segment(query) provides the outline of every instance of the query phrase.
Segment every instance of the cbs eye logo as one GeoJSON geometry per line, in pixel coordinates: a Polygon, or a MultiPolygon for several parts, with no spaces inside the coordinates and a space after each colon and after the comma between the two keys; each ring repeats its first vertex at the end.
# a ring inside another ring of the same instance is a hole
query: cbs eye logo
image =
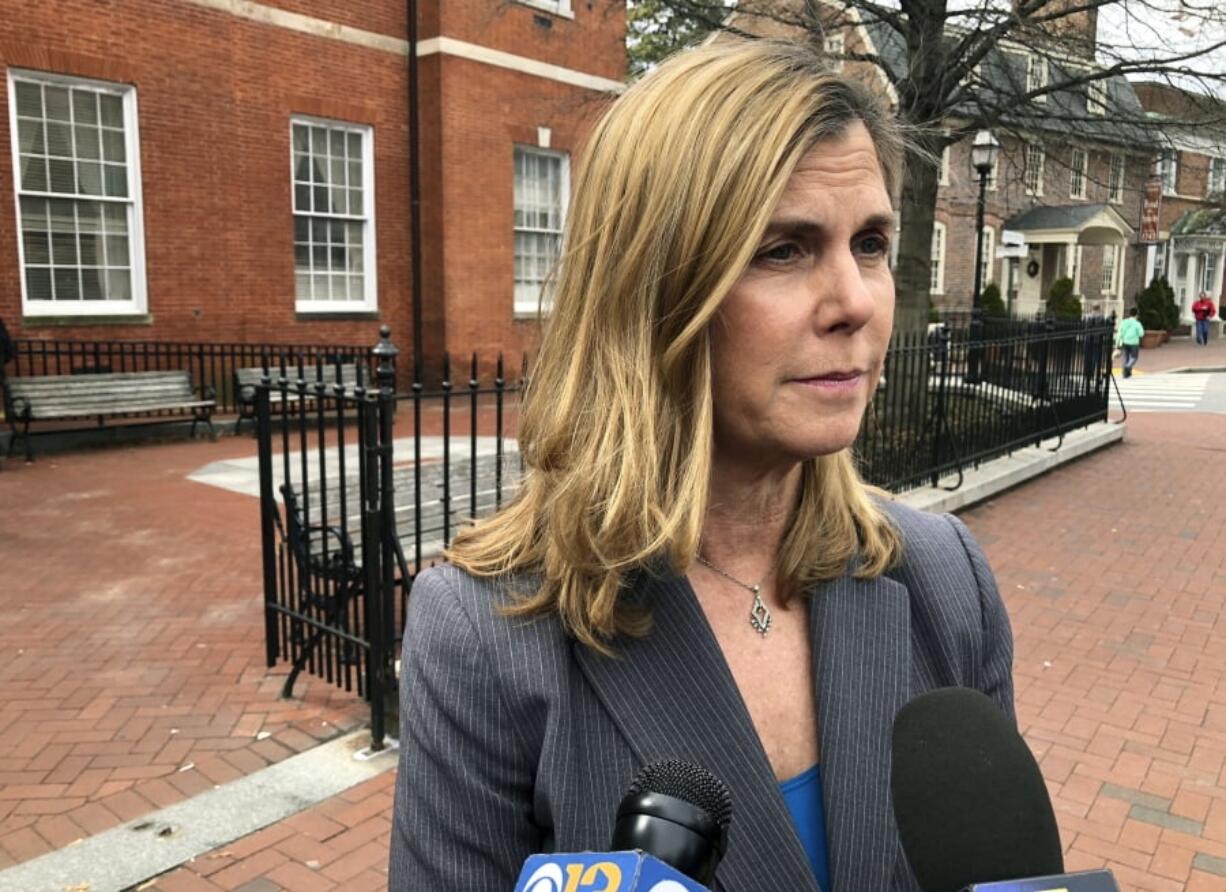
{"type": "MultiPolygon", "coordinates": [[[[565,869],[555,863],[544,864],[531,875],[524,886],[524,892],[619,892],[622,888],[622,874],[618,865],[612,862],[601,862],[585,867],[581,864],[568,864],[565,869]]],[[[685,886],[673,880],[662,880],[645,892],[688,892],[685,886]]]]}
{"type": "Polygon", "coordinates": [[[600,862],[586,867],[581,864],[567,864],[564,871],[560,865],[551,863],[542,865],[529,878],[524,888],[524,892],[620,892],[622,875],[617,864],[610,862],[600,862]]]}

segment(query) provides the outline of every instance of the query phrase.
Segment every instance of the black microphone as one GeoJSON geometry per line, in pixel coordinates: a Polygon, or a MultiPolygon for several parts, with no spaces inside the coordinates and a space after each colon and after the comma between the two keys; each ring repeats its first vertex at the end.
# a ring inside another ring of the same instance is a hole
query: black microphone
{"type": "Polygon", "coordinates": [[[725,785],[707,770],[680,760],[663,760],[648,765],[639,771],[618,807],[610,852],[558,853],[531,855],[524,863],[514,892],[698,892],[707,892],[725,850],[731,814],[731,796],[725,785]]]}
{"type": "MultiPolygon", "coordinates": [[[[1063,870],[1062,850],[1055,816],[1041,772],[1029,748],[999,707],[983,693],[965,688],[945,688],[925,693],[905,705],[896,716],[893,732],[891,782],[894,808],[903,849],[923,892],[958,892],[975,884],[1061,874],[1063,870]]],[[[1086,884],[1063,883],[1067,888],[1089,888],[1086,884]]]]}
{"type": "Polygon", "coordinates": [[[705,886],[710,885],[719,862],[726,851],[728,830],[732,811],[731,796],[725,784],[704,768],[681,760],[671,759],[654,762],[641,769],[618,807],[611,845],[613,851],[637,849],[656,857],[705,886]]]}

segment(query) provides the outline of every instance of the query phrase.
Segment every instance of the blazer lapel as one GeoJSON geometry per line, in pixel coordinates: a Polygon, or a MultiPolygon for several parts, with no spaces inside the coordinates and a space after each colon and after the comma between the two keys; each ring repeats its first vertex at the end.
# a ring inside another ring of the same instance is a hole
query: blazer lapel
{"type": "Polygon", "coordinates": [[[655,579],[642,575],[633,596],[646,598],[653,608],[653,630],[646,638],[621,641],[616,658],[605,658],[576,644],[575,659],[636,756],[644,764],[662,758],[681,758],[706,768],[728,785],[734,802],[727,853],[717,871],[718,888],[727,892],[756,892],[767,888],[814,892],[817,886],[760,742],[727,663],[685,577],[655,579]]]}
{"type": "Polygon", "coordinates": [[[810,616],[817,701],[829,864],[835,890],[889,889],[900,852],[889,785],[892,726],[895,715],[908,698],[910,685],[910,614],[907,587],[887,577],[859,581],[849,574],[820,588],[814,596],[810,616]]]}

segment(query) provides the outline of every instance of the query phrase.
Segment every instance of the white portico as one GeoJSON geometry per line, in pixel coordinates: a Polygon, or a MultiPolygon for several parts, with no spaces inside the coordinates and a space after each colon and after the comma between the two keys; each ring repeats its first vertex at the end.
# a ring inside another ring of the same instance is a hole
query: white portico
{"type": "Polygon", "coordinates": [[[1122,288],[1126,246],[1132,240],[1134,231],[1114,207],[1108,204],[1078,204],[1066,206],[1038,206],[1014,217],[1004,224],[1005,229],[1021,232],[1025,238],[1026,256],[1019,259],[1014,314],[1027,315],[1041,311],[1054,280],[1067,276],[1073,280],[1075,294],[1094,293],[1105,314],[1123,312],[1122,288]],[[1083,251],[1100,251],[1102,259],[1102,282],[1084,290],[1081,275],[1083,251]]]}

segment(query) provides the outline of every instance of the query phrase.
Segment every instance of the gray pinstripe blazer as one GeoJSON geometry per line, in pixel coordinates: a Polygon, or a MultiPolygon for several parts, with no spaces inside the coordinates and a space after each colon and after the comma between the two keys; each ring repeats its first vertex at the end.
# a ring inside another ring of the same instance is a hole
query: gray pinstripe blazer
{"type": "MultiPolygon", "coordinates": [[[[390,887],[394,892],[511,891],[523,860],[533,852],[607,849],[617,804],[639,766],[659,758],[678,757],[706,767],[729,785],[734,806],[728,851],[716,874],[721,892],[818,890],[761,744],[726,662],[686,579],[642,580],[635,591],[653,603],[655,629],[647,638],[625,641],[616,660],[595,655],[566,637],[554,619],[508,620],[493,609],[506,596],[498,585],[445,565],[424,572],[413,585],[404,644],[401,683],[401,752],[390,854],[390,887]]],[[[888,789],[892,720],[903,703],[928,689],[959,684],[984,691],[1012,717],[1011,628],[984,555],[960,520],[888,505],[905,539],[904,560],[886,576],[867,581],[845,576],[815,591],[810,616],[831,877],[836,892],[919,889],[902,855],[888,789]]]]}

